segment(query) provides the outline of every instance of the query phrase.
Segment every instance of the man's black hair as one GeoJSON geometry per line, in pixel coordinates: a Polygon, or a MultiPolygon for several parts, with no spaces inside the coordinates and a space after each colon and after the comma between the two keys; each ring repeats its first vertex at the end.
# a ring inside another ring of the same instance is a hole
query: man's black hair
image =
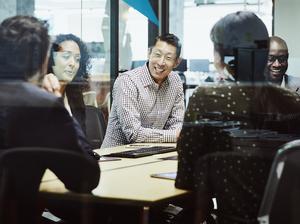
{"type": "Polygon", "coordinates": [[[0,77],[8,79],[19,79],[28,80],[39,71],[41,74],[44,63],[47,57],[50,42],[48,32],[48,27],[45,22],[32,16],[15,16],[5,19],[0,25],[0,77]]]}
{"type": "Polygon", "coordinates": [[[162,41],[166,42],[171,45],[175,47],[176,47],[176,57],[178,58],[180,57],[181,49],[181,43],[178,37],[173,34],[169,33],[168,33],[161,35],[156,38],[155,45],[157,41],[162,41]]]}

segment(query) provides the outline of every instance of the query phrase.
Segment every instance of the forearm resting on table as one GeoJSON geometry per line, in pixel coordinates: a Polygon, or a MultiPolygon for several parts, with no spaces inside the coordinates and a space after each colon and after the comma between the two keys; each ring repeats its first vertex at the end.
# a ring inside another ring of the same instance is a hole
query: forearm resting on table
{"type": "Polygon", "coordinates": [[[177,140],[178,131],[176,129],[168,130],[157,129],[147,128],[140,128],[137,132],[132,131],[131,134],[128,130],[124,132],[127,137],[128,142],[132,142],[130,143],[137,142],[154,142],[152,143],[159,142],[176,142],[177,140]]]}

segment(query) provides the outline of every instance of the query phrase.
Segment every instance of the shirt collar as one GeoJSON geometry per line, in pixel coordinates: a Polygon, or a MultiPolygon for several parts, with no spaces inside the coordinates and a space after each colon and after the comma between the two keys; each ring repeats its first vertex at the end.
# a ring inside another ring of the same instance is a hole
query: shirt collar
{"type": "Polygon", "coordinates": [[[282,79],[281,87],[287,87],[288,85],[288,76],[285,74],[282,79]]]}

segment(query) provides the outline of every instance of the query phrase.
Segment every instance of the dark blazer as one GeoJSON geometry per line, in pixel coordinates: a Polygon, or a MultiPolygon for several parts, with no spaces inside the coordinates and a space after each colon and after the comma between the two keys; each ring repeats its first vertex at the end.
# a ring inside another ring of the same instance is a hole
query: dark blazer
{"type": "MultiPolygon", "coordinates": [[[[63,104],[61,99],[47,92],[32,84],[23,81],[17,81],[9,82],[0,80],[0,153],[3,155],[14,147],[24,147],[20,150],[26,150],[34,156],[33,160],[23,155],[21,159],[17,157],[15,160],[19,166],[22,165],[22,158],[29,163],[28,166],[37,172],[26,173],[26,180],[30,180],[35,183],[37,174],[45,168],[49,168],[56,174],[69,190],[77,192],[88,192],[93,189],[98,185],[100,176],[100,169],[97,160],[94,159],[91,148],[86,139],[78,123],[69,114],[63,104]],[[78,155],[85,156],[76,158],[74,154],[55,154],[55,149],[63,151],[78,152],[78,155]],[[39,147],[38,150],[43,150],[46,152],[37,156],[31,153],[36,149],[30,147],[39,147]],[[31,163],[38,158],[34,165],[31,163]],[[84,157],[88,159],[83,160],[84,157]]],[[[55,213],[66,220],[71,218],[64,212],[66,208],[72,211],[70,214],[80,214],[78,208],[74,208],[72,203],[63,202],[64,208],[60,210],[60,205],[61,201],[54,199],[45,201],[45,206],[55,213]]],[[[33,186],[29,184],[27,188],[25,183],[25,189],[33,186]]],[[[18,195],[23,195],[19,191],[18,195]]]]}
{"type": "Polygon", "coordinates": [[[70,116],[62,103],[61,99],[43,90],[32,84],[21,81],[16,81],[10,82],[2,80],[0,84],[0,148],[4,148],[33,146],[57,148],[68,150],[76,151],[87,155],[92,154],[91,148],[86,140],[82,131],[78,123],[70,116]]]}

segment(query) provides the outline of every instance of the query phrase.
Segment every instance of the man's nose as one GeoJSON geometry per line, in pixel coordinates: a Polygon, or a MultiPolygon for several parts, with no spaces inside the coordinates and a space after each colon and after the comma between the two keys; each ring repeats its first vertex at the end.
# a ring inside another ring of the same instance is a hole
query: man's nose
{"type": "Polygon", "coordinates": [[[280,63],[279,63],[278,59],[274,59],[276,60],[274,61],[273,66],[280,66],[282,64],[280,63]]]}
{"type": "Polygon", "coordinates": [[[164,65],[166,61],[165,62],[165,57],[163,56],[158,60],[160,61],[158,61],[160,65],[164,65]]]}

